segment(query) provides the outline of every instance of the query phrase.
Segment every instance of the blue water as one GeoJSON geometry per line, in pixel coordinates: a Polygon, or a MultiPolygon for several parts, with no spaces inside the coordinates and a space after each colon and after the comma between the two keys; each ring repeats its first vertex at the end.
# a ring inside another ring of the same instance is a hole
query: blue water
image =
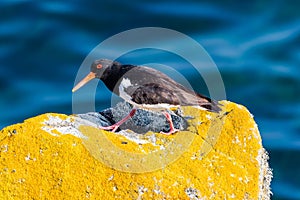
{"type": "MultiPolygon", "coordinates": [[[[0,7],[0,88],[1,93],[0,104],[0,129],[8,125],[22,121],[27,118],[46,112],[72,113],[72,95],[71,91],[78,69],[86,56],[95,46],[110,36],[129,29],[149,26],[170,28],[188,35],[202,44],[218,66],[225,84],[227,99],[247,106],[254,115],[259,127],[265,148],[270,152],[270,164],[274,171],[274,177],[272,185],[274,195],[272,199],[300,199],[300,62],[300,1],[278,0],[241,1],[234,0],[200,1],[161,1],[153,3],[153,1],[124,1],[94,2],[77,0],[72,2],[52,1],[1,0],[0,7]]],[[[188,67],[182,67],[183,61],[171,55],[146,50],[123,56],[123,60],[130,63],[137,63],[160,62],[175,68],[193,83],[197,83],[199,78],[193,75],[192,69],[188,67]]],[[[110,93],[103,87],[97,91],[97,110],[110,106],[110,93]]],[[[195,89],[207,94],[206,86],[192,85],[195,89]]]]}

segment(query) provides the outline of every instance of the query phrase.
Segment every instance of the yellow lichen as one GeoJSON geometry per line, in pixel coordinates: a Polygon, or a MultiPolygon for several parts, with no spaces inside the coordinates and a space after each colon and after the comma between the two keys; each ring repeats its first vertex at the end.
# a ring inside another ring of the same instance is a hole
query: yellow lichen
{"type": "Polygon", "coordinates": [[[233,103],[223,101],[224,109],[220,115],[189,107],[182,108],[185,115],[195,117],[189,121],[189,127],[187,131],[182,131],[170,136],[150,132],[139,137],[149,143],[139,144],[123,136],[88,126],[80,126],[80,130],[87,138],[79,138],[72,135],[59,135],[59,137],[50,134],[42,129],[50,115],[66,120],[69,116],[57,114],[45,114],[27,120],[23,123],[10,126],[3,129],[0,135],[0,199],[151,199],[189,199],[193,195],[199,198],[214,199],[257,199],[259,192],[259,164],[257,160],[258,152],[262,148],[261,141],[257,127],[250,113],[245,108],[233,103]],[[155,137],[155,143],[148,138],[155,137]]]}

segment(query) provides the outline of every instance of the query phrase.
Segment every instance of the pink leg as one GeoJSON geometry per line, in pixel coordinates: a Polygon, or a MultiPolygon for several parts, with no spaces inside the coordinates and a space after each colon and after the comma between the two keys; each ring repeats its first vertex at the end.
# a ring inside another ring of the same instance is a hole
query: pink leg
{"type": "Polygon", "coordinates": [[[167,112],[163,112],[163,114],[164,114],[166,118],[169,123],[170,127],[170,131],[168,132],[162,132],[161,130],[161,133],[166,135],[170,135],[180,130],[176,129],[175,130],[172,120],[171,115],[167,112]]]}
{"type": "Polygon", "coordinates": [[[136,110],[137,109],[133,108],[128,115],[118,122],[110,126],[104,127],[100,126],[100,129],[108,130],[112,130],[112,132],[115,132],[118,128],[118,127],[128,120],[129,119],[134,116],[134,115],[136,111],[136,110]]]}

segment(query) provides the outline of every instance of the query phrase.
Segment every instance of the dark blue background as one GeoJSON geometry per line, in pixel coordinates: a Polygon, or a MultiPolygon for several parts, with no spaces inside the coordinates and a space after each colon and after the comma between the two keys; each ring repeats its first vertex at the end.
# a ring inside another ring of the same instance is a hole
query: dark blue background
{"type": "MultiPolygon", "coordinates": [[[[270,163],[274,171],[274,178],[272,184],[274,194],[273,199],[300,199],[300,156],[300,13],[300,1],[278,0],[240,1],[235,0],[201,1],[106,1],[93,2],[80,0],[67,2],[59,1],[26,1],[2,0],[0,4],[0,128],[46,112],[72,113],[72,95],[71,91],[77,71],[84,58],[94,47],[107,38],[119,32],[134,28],[151,26],[168,28],[176,30],[188,35],[202,44],[218,66],[225,84],[228,100],[236,102],[247,106],[254,115],[262,135],[264,145],[270,153],[270,163]]],[[[102,109],[110,105],[110,96],[108,91],[103,88],[97,93],[97,108],[102,109]]],[[[151,53],[142,57],[135,54],[128,59],[131,63],[147,61],[156,61],[157,55],[151,53]]],[[[163,58],[165,64],[176,65],[172,56],[163,58]]],[[[206,92],[205,86],[193,85],[197,91],[206,92]]],[[[188,72],[189,68],[182,68],[182,75],[188,72]]],[[[197,77],[191,77],[191,82],[197,82],[197,77]]]]}

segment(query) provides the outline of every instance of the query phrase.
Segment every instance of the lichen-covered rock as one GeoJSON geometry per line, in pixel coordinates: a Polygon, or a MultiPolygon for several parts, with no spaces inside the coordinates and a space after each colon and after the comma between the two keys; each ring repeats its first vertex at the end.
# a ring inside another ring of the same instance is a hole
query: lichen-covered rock
{"type": "Polygon", "coordinates": [[[31,118],[20,124],[16,124],[5,128],[0,132],[0,199],[163,199],[269,199],[271,193],[269,188],[272,175],[267,162],[268,156],[262,145],[258,129],[251,115],[245,107],[226,101],[221,101],[224,106],[222,114],[211,113],[191,107],[182,107],[183,115],[193,117],[188,120],[188,129],[167,137],[159,133],[151,132],[144,134],[137,134],[129,130],[124,130],[114,133],[98,129],[95,123],[77,116],[68,116],[60,114],[46,114],[31,118]]]}

